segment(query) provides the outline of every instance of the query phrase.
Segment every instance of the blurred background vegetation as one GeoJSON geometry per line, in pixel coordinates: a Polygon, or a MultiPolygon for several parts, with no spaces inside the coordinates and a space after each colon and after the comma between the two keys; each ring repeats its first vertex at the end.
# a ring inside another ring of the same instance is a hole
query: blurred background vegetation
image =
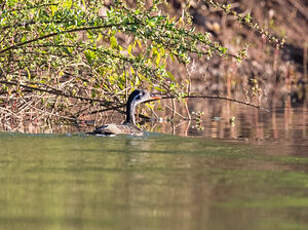
{"type": "MultiPolygon", "coordinates": [[[[136,88],[142,88],[162,94],[166,98],[173,98],[167,107],[176,112],[175,101],[183,105],[189,113],[182,118],[191,118],[187,104],[187,98],[200,97],[215,97],[234,100],[258,107],[297,106],[304,105],[307,85],[308,4],[303,1],[276,0],[264,1],[221,1],[217,0],[187,1],[182,0],[162,1],[158,0],[146,1],[136,1],[70,0],[58,1],[54,0],[36,1],[1,0],[0,7],[0,121],[9,128],[25,122],[47,123],[49,122],[90,123],[94,121],[100,122],[105,118],[114,118],[111,114],[116,110],[121,113],[129,93],[136,88]]],[[[155,110],[161,110],[164,114],[165,104],[170,102],[166,100],[155,105],[155,110]]],[[[154,104],[149,103],[142,114],[148,115],[154,111],[154,104]]]]}

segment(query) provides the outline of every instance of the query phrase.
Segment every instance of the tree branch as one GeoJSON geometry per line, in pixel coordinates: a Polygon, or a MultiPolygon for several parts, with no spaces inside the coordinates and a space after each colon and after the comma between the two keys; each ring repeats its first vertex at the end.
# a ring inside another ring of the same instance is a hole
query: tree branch
{"type": "Polygon", "coordinates": [[[86,27],[76,28],[59,32],[48,34],[46,35],[22,42],[16,44],[8,47],[4,49],[0,50],[0,54],[10,50],[18,48],[27,44],[41,40],[43,40],[50,37],[56,36],[62,34],[77,32],[83,31],[94,30],[100,29],[107,28],[115,26],[125,26],[134,24],[136,23],[127,23],[125,24],[115,24],[96,26],[86,27]]]}
{"type": "MultiPolygon", "coordinates": [[[[252,107],[258,109],[263,110],[267,112],[271,112],[270,111],[269,109],[246,102],[242,101],[232,98],[225,97],[219,96],[201,95],[192,95],[188,96],[185,96],[181,98],[196,99],[211,99],[224,100],[237,103],[240,104],[252,107]]],[[[161,99],[172,99],[177,98],[174,96],[166,96],[161,99]]]]}
{"type": "Polygon", "coordinates": [[[63,91],[51,88],[50,90],[36,87],[26,85],[15,82],[2,80],[1,79],[0,84],[4,84],[18,86],[28,90],[35,91],[43,92],[54,95],[77,99],[87,101],[93,102],[97,102],[102,103],[100,104],[104,106],[108,106],[112,103],[110,101],[97,99],[89,98],[85,97],[77,96],[70,94],[64,93],[63,91]]]}

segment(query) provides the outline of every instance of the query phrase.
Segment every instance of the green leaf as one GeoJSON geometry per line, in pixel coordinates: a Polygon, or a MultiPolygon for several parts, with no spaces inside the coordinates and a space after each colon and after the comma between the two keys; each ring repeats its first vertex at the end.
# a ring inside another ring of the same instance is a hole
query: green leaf
{"type": "Polygon", "coordinates": [[[139,48],[142,48],[142,45],[140,40],[138,39],[136,39],[137,45],[138,43],[139,48]]]}
{"type": "Polygon", "coordinates": [[[135,73],[135,69],[134,71],[133,67],[130,67],[130,70],[133,76],[135,73]]]}
{"type": "Polygon", "coordinates": [[[86,9],[86,4],[84,0],[82,0],[83,7],[86,9]]]}
{"type": "Polygon", "coordinates": [[[50,6],[51,14],[53,16],[54,16],[56,11],[57,11],[57,6],[53,5],[50,6]]]}
{"type": "Polygon", "coordinates": [[[27,66],[25,69],[27,73],[27,77],[30,81],[31,79],[31,74],[27,66]]]}
{"type": "Polygon", "coordinates": [[[157,53],[155,62],[157,67],[158,65],[159,67],[159,65],[161,58],[160,53],[157,53]]]}
{"type": "Polygon", "coordinates": [[[175,82],[175,78],[173,74],[171,72],[167,71],[167,74],[170,80],[174,82],[175,82]]]}
{"type": "Polygon", "coordinates": [[[72,56],[71,50],[72,49],[68,47],[64,47],[63,50],[68,56],[72,56]]]}
{"type": "Polygon", "coordinates": [[[116,37],[115,36],[111,36],[110,39],[110,44],[111,48],[117,48],[118,47],[118,43],[116,37]]]}
{"type": "Polygon", "coordinates": [[[164,93],[168,91],[167,90],[159,87],[157,86],[155,86],[154,89],[156,89],[156,90],[164,93]]]}
{"type": "Polygon", "coordinates": [[[128,54],[131,56],[133,56],[131,52],[132,50],[133,46],[134,45],[130,44],[127,49],[128,54]]]}
{"type": "Polygon", "coordinates": [[[86,50],[84,53],[87,60],[89,64],[93,64],[93,62],[96,57],[96,56],[95,52],[90,50],[86,50]]]}
{"type": "Polygon", "coordinates": [[[62,4],[63,8],[67,8],[70,9],[71,8],[73,3],[72,0],[65,0],[61,2],[63,3],[62,4]]]}

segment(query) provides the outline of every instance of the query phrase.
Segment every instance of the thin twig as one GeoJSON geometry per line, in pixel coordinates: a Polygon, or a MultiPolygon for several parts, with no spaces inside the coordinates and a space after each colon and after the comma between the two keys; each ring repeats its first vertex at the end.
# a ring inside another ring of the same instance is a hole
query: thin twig
{"type": "Polygon", "coordinates": [[[0,50],[0,54],[5,52],[9,50],[15,49],[30,43],[46,39],[47,38],[55,36],[62,34],[77,32],[83,31],[94,30],[100,29],[113,27],[124,26],[135,24],[135,23],[122,23],[118,24],[111,24],[98,26],[94,26],[77,28],[72,29],[58,32],[52,33],[42,36],[23,42],[18,43],[14,45],[8,47],[4,49],[0,50]]]}
{"type": "Polygon", "coordinates": [[[45,115],[54,116],[65,119],[73,121],[76,121],[76,119],[71,117],[64,116],[53,113],[51,113],[47,111],[45,111],[35,107],[36,106],[32,106],[30,103],[29,106],[29,107],[39,112],[40,112],[45,115]]]}
{"type": "Polygon", "coordinates": [[[3,107],[0,107],[0,111],[1,110],[5,111],[9,113],[15,117],[19,119],[22,118],[10,110],[3,107]]]}

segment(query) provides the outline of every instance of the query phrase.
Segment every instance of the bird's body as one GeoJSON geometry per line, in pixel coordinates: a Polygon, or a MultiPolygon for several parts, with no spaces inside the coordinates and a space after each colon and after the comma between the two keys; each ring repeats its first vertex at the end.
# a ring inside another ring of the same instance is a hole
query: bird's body
{"type": "Polygon", "coordinates": [[[136,126],[131,124],[107,124],[100,127],[98,127],[90,134],[99,135],[105,135],[103,136],[111,135],[115,135],[124,134],[128,135],[141,136],[143,135],[143,131],[136,126]]]}
{"type": "Polygon", "coordinates": [[[147,92],[143,90],[134,90],[130,95],[127,102],[126,107],[126,119],[124,123],[122,124],[106,124],[97,128],[92,132],[88,134],[97,135],[105,135],[103,136],[111,135],[128,134],[130,135],[141,136],[143,135],[143,131],[139,128],[136,126],[135,119],[135,109],[137,105],[148,100],[153,99],[158,99],[161,97],[151,95],[147,92]]]}

